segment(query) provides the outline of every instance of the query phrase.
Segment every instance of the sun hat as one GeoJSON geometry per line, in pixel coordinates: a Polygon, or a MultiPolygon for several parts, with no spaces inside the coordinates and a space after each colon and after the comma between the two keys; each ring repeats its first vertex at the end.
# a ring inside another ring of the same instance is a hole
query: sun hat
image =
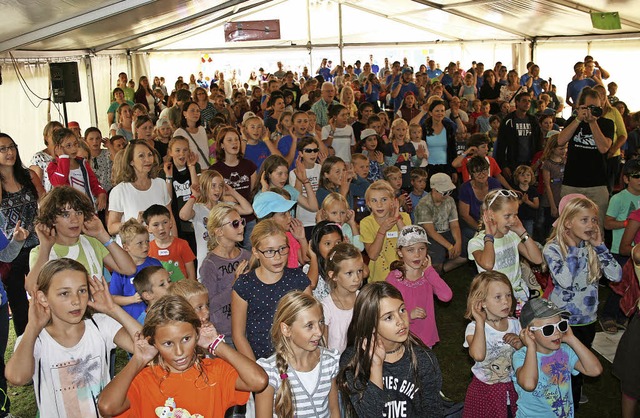
{"type": "Polygon", "coordinates": [[[269,191],[262,192],[255,196],[252,206],[257,217],[261,219],[272,213],[280,213],[289,211],[296,203],[295,201],[285,199],[282,195],[269,191]]]}
{"type": "Polygon", "coordinates": [[[456,188],[448,174],[442,173],[436,173],[431,176],[430,181],[430,187],[441,193],[444,193],[448,191],[456,188]]]}

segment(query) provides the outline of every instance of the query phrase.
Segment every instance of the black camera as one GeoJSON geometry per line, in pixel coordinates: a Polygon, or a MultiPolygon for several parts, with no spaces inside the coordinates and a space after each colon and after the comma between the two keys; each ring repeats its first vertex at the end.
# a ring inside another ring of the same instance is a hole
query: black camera
{"type": "Polygon", "coordinates": [[[601,107],[593,105],[586,106],[588,107],[586,108],[589,109],[592,116],[597,117],[598,117],[602,116],[603,112],[603,110],[601,107]]]}

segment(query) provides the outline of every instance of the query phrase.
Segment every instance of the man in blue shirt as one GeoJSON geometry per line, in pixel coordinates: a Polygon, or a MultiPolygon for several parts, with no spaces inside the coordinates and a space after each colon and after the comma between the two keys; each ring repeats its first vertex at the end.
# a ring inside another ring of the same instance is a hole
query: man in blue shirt
{"type": "Polygon", "coordinates": [[[391,92],[391,96],[393,100],[394,108],[394,113],[398,111],[401,105],[403,99],[407,93],[411,91],[417,97],[419,93],[419,90],[413,81],[413,70],[409,67],[407,67],[402,70],[402,73],[400,79],[392,85],[391,92]]]}

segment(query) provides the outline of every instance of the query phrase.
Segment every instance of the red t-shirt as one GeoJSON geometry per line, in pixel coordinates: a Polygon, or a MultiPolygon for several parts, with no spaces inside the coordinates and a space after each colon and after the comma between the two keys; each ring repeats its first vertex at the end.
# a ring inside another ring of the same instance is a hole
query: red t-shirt
{"type": "MultiPolygon", "coordinates": [[[[490,156],[486,156],[485,158],[489,163],[489,176],[494,177],[501,173],[501,170],[498,164],[494,158],[490,156]]],[[[463,182],[470,181],[470,175],[468,171],[467,164],[470,158],[463,159],[461,167],[458,168],[457,171],[460,172],[463,178],[463,182]]]]}
{"type": "Polygon", "coordinates": [[[238,377],[238,372],[228,363],[221,359],[202,359],[204,374],[200,375],[199,371],[194,366],[181,374],[171,373],[163,380],[165,372],[160,366],[149,366],[142,370],[134,379],[127,392],[130,409],[117,417],[136,417],[193,416],[197,414],[209,418],[224,417],[225,411],[232,406],[244,404],[248,401],[249,393],[236,390],[235,383],[238,377]]]}
{"type": "Polygon", "coordinates": [[[193,262],[196,258],[187,241],[176,237],[174,237],[172,242],[168,248],[159,248],[155,240],[151,241],[149,244],[149,256],[160,261],[162,265],[169,273],[171,282],[175,282],[187,278],[186,263],[193,262]]]}

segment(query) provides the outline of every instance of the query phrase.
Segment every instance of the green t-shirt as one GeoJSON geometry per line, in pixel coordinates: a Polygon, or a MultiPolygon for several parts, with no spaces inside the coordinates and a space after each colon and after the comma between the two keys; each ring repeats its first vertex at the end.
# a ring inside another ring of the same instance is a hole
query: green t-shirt
{"type": "MultiPolygon", "coordinates": [[[[81,235],[77,243],[71,246],[58,244],[54,244],[52,251],[58,257],[49,257],[49,259],[62,258],[68,258],[73,259],[81,263],[87,270],[91,274],[102,278],[103,272],[103,260],[109,253],[108,249],[97,239],[85,235],[81,235]],[[85,252],[85,248],[92,249],[94,253],[87,255],[85,252]],[[83,239],[86,244],[84,245],[80,244],[83,239]]],[[[31,250],[29,263],[31,269],[38,258],[40,247],[39,245],[31,250]]]]}

